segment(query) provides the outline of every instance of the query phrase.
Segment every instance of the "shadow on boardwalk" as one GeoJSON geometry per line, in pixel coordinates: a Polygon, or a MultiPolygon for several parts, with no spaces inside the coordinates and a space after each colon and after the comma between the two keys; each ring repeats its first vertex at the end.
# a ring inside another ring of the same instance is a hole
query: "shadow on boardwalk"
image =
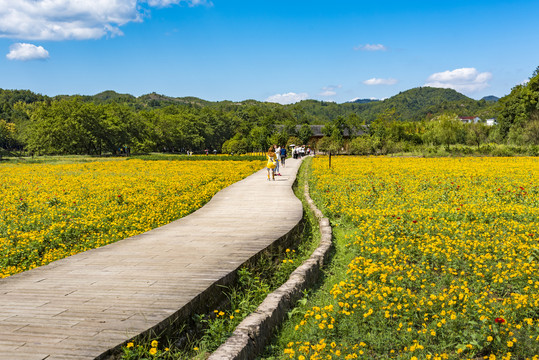
{"type": "Polygon", "coordinates": [[[192,214],[167,225],[104,247],[79,254],[42,267],[0,280],[0,360],[45,360],[92,359],[100,358],[129,339],[150,329],[162,327],[180,316],[188,314],[198,306],[211,306],[216,285],[230,280],[234,271],[276,241],[290,233],[302,220],[302,204],[294,195],[292,189],[300,161],[289,160],[276,181],[266,181],[266,170],[262,170],[220,192],[205,206],[192,214]]]}

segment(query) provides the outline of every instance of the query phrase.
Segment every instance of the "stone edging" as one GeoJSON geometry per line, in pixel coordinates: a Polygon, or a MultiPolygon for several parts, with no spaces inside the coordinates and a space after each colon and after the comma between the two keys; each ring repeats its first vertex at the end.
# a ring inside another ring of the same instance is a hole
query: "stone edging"
{"type": "Polygon", "coordinates": [[[321,236],[320,243],[318,247],[307,260],[294,271],[287,282],[266,297],[257,310],[244,319],[236,328],[231,337],[210,356],[207,360],[252,360],[262,351],[273,334],[273,330],[282,323],[288,312],[303,295],[303,291],[316,283],[320,276],[321,268],[327,261],[332,245],[332,233],[329,221],[315,205],[309,194],[308,184],[306,182],[304,190],[305,198],[318,220],[321,236]]]}

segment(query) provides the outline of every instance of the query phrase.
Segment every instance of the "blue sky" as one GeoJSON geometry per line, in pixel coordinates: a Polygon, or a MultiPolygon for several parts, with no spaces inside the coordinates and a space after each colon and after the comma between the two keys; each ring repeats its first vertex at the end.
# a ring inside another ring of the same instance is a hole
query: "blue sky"
{"type": "Polygon", "coordinates": [[[488,95],[502,96],[508,94],[512,87],[527,80],[539,64],[539,33],[536,19],[539,9],[538,0],[486,1],[457,0],[449,1],[367,1],[195,0],[0,0],[0,89],[27,89],[47,95],[70,94],[92,95],[108,89],[137,96],[153,92],[175,97],[194,96],[213,101],[254,99],[288,103],[306,98],[342,102],[357,98],[386,98],[413,87],[430,86],[453,88],[475,99],[488,95]]]}

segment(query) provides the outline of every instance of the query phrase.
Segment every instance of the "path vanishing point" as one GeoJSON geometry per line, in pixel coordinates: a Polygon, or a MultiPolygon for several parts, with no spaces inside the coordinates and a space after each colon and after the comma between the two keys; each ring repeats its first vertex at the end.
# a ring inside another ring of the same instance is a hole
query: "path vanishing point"
{"type": "Polygon", "coordinates": [[[110,351],[136,336],[169,321],[180,313],[191,311],[194,303],[207,301],[209,290],[266,248],[295,229],[302,219],[302,204],[294,195],[292,190],[300,160],[289,159],[275,181],[267,181],[264,169],[220,191],[205,206],[188,216],[156,229],[100,248],[82,253],[0,280],[0,360],[65,360],[105,358],[110,351]]]}

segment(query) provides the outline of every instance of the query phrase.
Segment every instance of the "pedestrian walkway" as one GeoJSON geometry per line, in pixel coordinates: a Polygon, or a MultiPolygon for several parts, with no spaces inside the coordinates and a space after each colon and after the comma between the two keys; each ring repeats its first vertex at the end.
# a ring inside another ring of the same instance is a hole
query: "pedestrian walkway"
{"type": "Polygon", "coordinates": [[[291,190],[301,160],[289,160],[275,181],[268,181],[265,169],[221,191],[205,206],[192,214],[167,225],[104,247],[79,254],[48,265],[0,280],[0,360],[55,360],[96,359],[131,338],[168,320],[195,300],[200,299],[200,294],[295,227],[302,219],[302,206],[291,190]]]}

